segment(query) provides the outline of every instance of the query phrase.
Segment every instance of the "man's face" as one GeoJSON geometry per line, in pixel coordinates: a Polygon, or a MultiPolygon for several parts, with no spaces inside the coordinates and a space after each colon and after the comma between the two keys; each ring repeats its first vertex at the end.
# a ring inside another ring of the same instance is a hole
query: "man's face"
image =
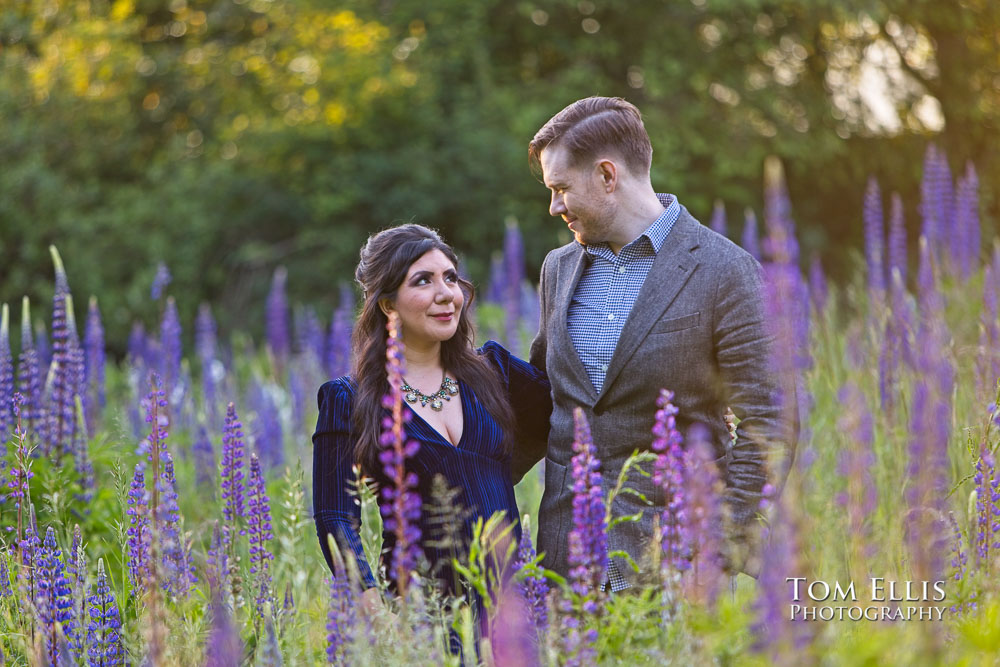
{"type": "Polygon", "coordinates": [[[583,244],[592,244],[606,242],[614,222],[613,201],[606,187],[600,170],[594,161],[577,166],[572,165],[567,149],[556,143],[542,150],[540,156],[543,181],[552,193],[549,211],[551,215],[561,217],[574,234],[577,241],[583,244]]]}

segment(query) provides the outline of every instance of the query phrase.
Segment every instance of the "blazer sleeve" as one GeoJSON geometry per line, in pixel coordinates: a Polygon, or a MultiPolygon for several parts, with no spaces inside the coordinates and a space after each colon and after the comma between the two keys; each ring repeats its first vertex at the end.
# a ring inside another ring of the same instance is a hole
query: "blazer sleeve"
{"type": "Polygon", "coordinates": [[[350,425],[353,393],[343,378],[322,385],[318,393],[319,414],[313,439],[313,513],[320,545],[329,568],[336,574],[327,536],[332,535],[346,558],[353,552],[364,588],[373,587],[376,583],[367,561],[358,531],[361,521],[360,507],[355,498],[349,491],[356,479],[353,470],[353,439],[350,425]]]}
{"type": "Polygon", "coordinates": [[[546,273],[551,252],[543,262],[540,273],[539,292],[540,305],[539,328],[530,346],[529,359],[531,365],[545,373],[546,365],[547,343],[546,336],[549,313],[548,312],[548,300],[547,289],[550,283],[546,277],[546,273]]]}
{"type": "Polygon", "coordinates": [[[759,507],[763,485],[774,478],[769,476],[769,464],[782,474],[794,454],[796,442],[796,422],[794,388],[783,387],[772,363],[773,339],[765,322],[763,276],[760,264],[748,254],[744,253],[733,262],[731,271],[724,272],[717,289],[714,332],[718,363],[727,389],[729,405],[739,419],[736,442],[732,446],[726,481],[727,500],[732,512],[735,543],[747,545],[750,527],[759,507]]]}
{"type": "Polygon", "coordinates": [[[480,350],[500,371],[507,385],[509,398],[516,422],[511,465],[512,480],[515,484],[545,455],[549,431],[552,408],[551,386],[545,373],[528,362],[518,358],[494,341],[487,341],[480,350]]]}

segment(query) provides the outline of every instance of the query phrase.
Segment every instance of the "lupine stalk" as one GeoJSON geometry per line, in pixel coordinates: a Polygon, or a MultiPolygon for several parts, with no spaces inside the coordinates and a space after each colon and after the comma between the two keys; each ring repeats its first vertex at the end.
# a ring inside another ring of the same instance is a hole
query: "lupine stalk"
{"type": "MultiPolygon", "coordinates": [[[[966,552],[962,547],[962,533],[956,520],[953,513],[949,511],[948,519],[953,535],[952,552],[953,556],[951,561],[951,565],[955,572],[953,579],[956,582],[960,582],[966,579],[968,568],[968,557],[966,552]]],[[[950,606],[950,611],[954,613],[959,613],[965,608],[969,608],[973,609],[977,606],[975,601],[969,601],[962,605],[954,604],[950,606]]],[[[972,592],[971,598],[975,599],[975,592],[972,592]]]]}
{"type": "Polygon", "coordinates": [[[41,545],[41,540],[38,536],[38,528],[33,504],[29,504],[26,522],[21,532],[23,536],[19,541],[19,554],[21,585],[21,595],[19,599],[22,603],[22,610],[32,613],[38,592],[37,571],[37,558],[39,549],[41,545]]]}
{"type": "MultiPolygon", "coordinates": [[[[14,395],[12,403],[14,416],[16,423],[14,438],[16,443],[15,462],[10,471],[10,478],[8,485],[10,492],[7,497],[15,501],[15,507],[17,512],[16,533],[16,542],[19,546],[22,541],[26,504],[30,505],[30,480],[34,475],[31,469],[33,459],[32,450],[27,441],[27,432],[24,427],[21,414],[24,400],[23,396],[19,392],[14,395]]],[[[20,563],[26,562],[21,558],[20,563]]]]}
{"type": "Polygon", "coordinates": [[[160,262],[158,266],[151,285],[150,296],[155,301],[159,300],[172,280],[172,276],[167,266],[164,262],[160,262]]]}
{"type": "Polygon", "coordinates": [[[271,589],[270,562],[274,557],[267,545],[274,537],[272,530],[270,502],[266,489],[266,485],[259,460],[255,453],[251,453],[249,487],[247,498],[247,515],[250,573],[254,578],[256,593],[256,606],[258,613],[263,614],[264,604],[272,599],[271,589]]]}
{"type": "Polygon", "coordinates": [[[504,240],[504,277],[502,294],[506,325],[505,340],[510,349],[516,351],[520,350],[519,326],[521,313],[521,286],[525,276],[525,261],[523,240],[518,226],[515,220],[509,219],[506,225],[504,240]]]}
{"type": "Polygon", "coordinates": [[[938,162],[938,152],[936,147],[932,142],[927,148],[925,153],[920,190],[921,194],[920,210],[922,219],[921,236],[927,239],[929,243],[936,244],[941,237],[944,222],[940,219],[941,209],[940,203],[941,193],[937,185],[936,175],[938,162]]]}
{"type": "Polygon", "coordinates": [[[268,345],[274,358],[278,364],[282,370],[290,352],[290,341],[288,327],[288,307],[286,293],[287,272],[284,267],[278,267],[274,272],[270,291],[267,299],[266,314],[266,329],[268,345]]]}
{"type": "MultiPolygon", "coordinates": [[[[526,604],[532,627],[540,634],[547,632],[548,620],[547,597],[550,590],[541,565],[536,565],[537,574],[521,574],[516,583],[516,589],[522,596],[526,604]]],[[[533,563],[538,558],[531,537],[529,515],[525,514],[522,520],[522,536],[519,544],[515,566],[515,572],[520,572],[525,564],[533,563]]]]}
{"type": "Polygon", "coordinates": [[[161,522],[159,527],[162,547],[165,577],[164,588],[178,597],[183,597],[197,580],[190,558],[189,547],[180,529],[180,512],[177,500],[176,483],[173,462],[169,453],[165,449],[162,454],[164,467],[164,472],[160,475],[161,522]]]}
{"type": "Polygon", "coordinates": [[[563,612],[571,612],[563,616],[564,647],[567,665],[589,665],[594,663],[596,652],[594,647],[598,634],[594,627],[582,632],[581,625],[596,616],[599,610],[598,600],[600,593],[599,588],[603,581],[608,567],[606,512],[602,490],[602,476],[588,422],[582,409],[578,407],[574,410],[574,436],[573,449],[576,454],[571,459],[573,482],[573,526],[569,534],[569,581],[571,590],[580,607],[574,610],[573,598],[564,599],[563,612]]]}
{"type": "Polygon", "coordinates": [[[690,552],[690,567],[685,575],[685,589],[689,597],[712,606],[715,604],[724,576],[723,548],[724,544],[723,526],[724,516],[722,500],[724,493],[724,487],[717,468],[708,430],[702,424],[694,424],[689,431],[682,472],[686,536],[690,552]]]}
{"type": "Polygon", "coordinates": [[[159,371],[163,379],[163,386],[171,405],[178,405],[182,396],[181,392],[183,388],[179,381],[181,377],[181,367],[182,351],[181,340],[182,330],[175,300],[172,296],[167,298],[166,305],[161,323],[161,336],[160,340],[161,354],[159,371]]]}
{"type": "Polygon", "coordinates": [[[327,369],[329,377],[336,378],[347,374],[350,369],[351,343],[351,333],[353,324],[354,306],[353,293],[348,285],[342,285],[340,291],[340,297],[338,306],[332,316],[327,347],[327,369]]]}
{"type": "Polygon", "coordinates": [[[13,590],[11,586],[10,573],[7,556],[7,553],[0,553],[0,599],[13,596],[13,590]]]}
{"type": "Polygon", "coordinates": [[[809,276],[809,290],[812,302],[816,312],[821,314],[825,311],[829,293],[826,277],[818,254],[813,253],[811,257],[809,276]]]}
{"type": "Polygon", "coordinates": [[[884,224],[881,192],[876,177],[870,177],[864,198],[863,218],[865,245],[865,252],[868,274],[868,284],[870,293],[874,299],[880,299],[886,290],[884,224]]]}
{"type": "Polygon", "coordinates": [[[228,404],[222,444],[222,455],[220,465],[221,493],[223,508],[223,521],[221,533],[222,549],[228,569],[224,571],[225,580],[219,583],[223,586],[229,586],[233,599],[238,600],[240,596],[240,581],[238,576],[238,560],[235,553],[236,535],[244,535],[245,531],[241,528],[241,519],[246,516],[244,476],[244,438],[241,425],[233,403],[228,404]]]}
{"type": "Polygon", "coordinates": [[[18,358],[17,389],[22,395],[24,399],[21,415],[22,423],[27,430],[33,430],[42,417],[43,393],[43,387],[38,353],[35,347],[30,318],[30,303],[26,295],[22,300],[21,347],[18,358]]]}
{"type": "Polygon", "coordinates": [[[752,209],[747,207],[745,211],[745,220],[741,238],[741,244],[744,249],[756,259],[760,261],[762,257],[759,244],[758,233],[758,225],[756,215],[752,209]]]}
{"type": "Polygon", "coordinates": [[[47,382],[48,411],[44,442],[46,455],[51,455],[58,464],[65,453],[69,451],[75,426],[74,387],[72,366],[74,362],[72,351],[75,331],[71,331],[70,316],[72,305],[68,283],[61,259],[54,246],[50,246],[56,273],[52,328],[53,346],[52,364],[47,382]]]}
{"type": "Polygon", "coordinates": [[[57,546],[54,529],[50,526],[47,530],[45,538],[36,556],[37,580],[35,607],[39,618],[47,659],[53,665],[59,664],[57,623],[61,625],[63,633],[70,639],[76,631],[73,615],[72,592],[69,581],[65,576],[61,550],[57,546]]]}
{"type": "Polygon", "coordinates": [[[146,489],[144,468],[142,464],[137,462],[128,495],[128,506],[126,513],[129,517],[126,546],[129,578],[136,597],[140,597],[145,587],[145,577],[150,556],[151,524],[148,510],[149,506],[149,495],[146,489]]]}
{"type": "Polygon", "coordinates": [[[75,524],[71,546],[66,559],[66,568],[71,584],[72,614],[74,619],[78,620],[81,630],[70,637],[71,648],[76,656],[82,656],[84,649],[82,624],[86,616],[87,586],[87,559],[82,540],[82,534],[79,524],[75,524]]]}
{"type": "Polygon", "coordinates": [[[406,471],[406,459],[413,457],[419,449],[419,443],[415,440],[405,440],[404,423],[410,419],[410,413],[403,410],[402,381],[404,370],[404,353],[398,330],[398,317],[393,313],[388,317],[386,349],[387,362],[386,366],[389,392],[383,399],[383,406],[392,413],[384,418],[380,444],[382,448],[379,457],[384,473],[391,483],[382,489],[380,508],[385,530],[392,532],[396,538],[392,554],[392,567],[400,596],[405,599],[411,573],[416,567],[422,555],[420,546],[421,532],[419,525],[421,499],[416,491],[418,480],[415,473],[406,471]]]}
{"type": "Polygon", "coordinates": [[[203,394],[202,399],[211,424],[215,427],[219,426],[216,421],[215,392],[217,381],[222,378],[216,376],[217,352],[216,324],[209,303],[203,303],[199,306],[199,310],[195,324],[195,347],[201,368],[202,390],[203,394]]]}
{"type": "Polygon", "coordinates": [[[676,416],[678,409],[672,404],[674,393],[662,388],[656,404],[658,408],[654,419],[652,449],[658,454],[654,466],[653,482],[664,491],[665,505],[660,518],[662,555],[661,567],[665,582],[676,583],[681,573],[689,569],[691,557],[686,515],[683,480],[684,464],[684,454],[681,447],[683,439],[676,427],[676,416]]]}
{"type": "Polygon", "coordinates": [[[254,413],[252,424],[252,441],[262,460],[268,469],[278,468],[284,464],[284,454],[282,424],[279,412],[268,386],[259,381],[255,381],[250,394],[251,402],[254,413]]]}
{"type": "Polygon", "coordinates": [[[214,473],[216,469],[215,453],[207,429],[201,424],[198,428],[198,433],[192,445],[192,452],[196,469],[196,485],[201,486],[207,486],[214,485],[215,481],[214,473]]]}
{"type": "Polygon", "coordinates": [[[871,516],[877,505],[877,488],[871,474],[876,462],[873,450],[873,420],[860,390],[853,383],[846,383],[838,394],[838,404],[842,409],[842,415],[838,421],[837,430],[846,436],[846,445],[841,451],[837,472],[844,478],[845,488],[836,498],[838,504],[844,509],[846,516],[846,535],[850,535],[852,564],[856,567],[865,562],[873,553],[870,527],[866,522],[867,517],[871,516]]]}
{"type": "Polygon", "coordinates": [[[968,161],[965,175],[959,179],[956,196],[956,209],[955,213],[956,225],[955,245],[959,274],[964,280],[969,277],[978,261],[981,250],[981,233],[979,215],[979,179],[973,164],[968,161]]]}
{"type": "Polygon", "coordinates": [[[85,399],[87,429],[89,433],[94,433],[96,429],[98,416],[105,405],[105,363],[104,332],[96,297],[90,298],[84,342],[85,354],[86,401],[85,399]]]}
{"type": "Polygon", "coordinates": [[[320,363],[323,359],[325,345],[323,327],[314,308],[309,305],[297,311],[295,320],[296,340],[296,345],[298,353],[308,358],[311,364],[320,363]]]}
{"type": "Polygon", "coordinates": [[[108,580],[103,558],[98,560],[98,574],[87,602],[89,621],[87,632],[87,664],[91,667],[110,667],[123,664],[125,655],[121,635],[121,617],[115,597],[108,580]]]}
{"type": "Polygon", "coordinates": [[[710,228],[721,235],[726,236],[727,234],[727,220],[725,206],[722,200],[717,199],[714,203],[713,212],[710,221],[710,228]]]}
{"type": "Polygon", "coordinates": [[[907,269],[907,241],[903,208],[902,200],[898,192],[893,192],[891,199],[887,254],[888,258],[887,277],[891,280],[893,271],[898,270],[903,284],[906,285],[907,269]]]}
{"type": "Polygon", "coordinates": [[[349,665],[349,648],[353,638],[356,614],[356,602],[346,569],[338,566],[330,581],[330,602],[327,617],[327,659],[330,664],[337,665],[349,665]]]}
{"type": "Polygon", "coordinates": [[[205,667],[239,667],[242,663],[244,648],[238,630],[234,627],[228,608],[218,592],[212,599],[211,608],[212,626],[205,645],[205,667]]]}
{"type": "Polygon", "coordinates": [[[1000,417],[996,416],[998,406],[994,402],[986,408],[990,420],[987,424],[986,436],[981,443],[979,456],[975,466],[976,471],[974,477],[976,504],[976,537],[975,544],[978,566],[983,571],[989,573],[993,570],[997,554],[1000,554],[1000,477],[997,473],[994,453],[989,444],[988,437],[995,420],[1000,426],[1000,417]]]}
{"type": "Polygon", "coordinates": [[[9,438],[10,430],[14,422],[12,401],[14,396],[14,370],[9,338],[9,308],[5,302],[0,309],[0,459],[4,458],[6,451],[5,444],[9,438]]]}

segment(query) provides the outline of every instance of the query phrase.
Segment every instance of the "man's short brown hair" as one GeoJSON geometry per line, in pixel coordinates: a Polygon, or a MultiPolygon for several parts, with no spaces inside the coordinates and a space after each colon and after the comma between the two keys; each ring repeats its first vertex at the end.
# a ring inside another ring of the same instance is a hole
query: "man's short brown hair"
{"type": "Polygon", "coordinates": [[[539,129],[529,144],[529,159],[533,170],[540,174],[540,154],[548,146],[558,144],[567,148],[571,161],[575,165],[596,156],[599,151],[610,148],[619,152],[629,170],[637,174],[648,173],[651,165],[652,147],[637,107],[622,98],[612,97],[589,97],[574,102],[555,115],[539,129]]]}

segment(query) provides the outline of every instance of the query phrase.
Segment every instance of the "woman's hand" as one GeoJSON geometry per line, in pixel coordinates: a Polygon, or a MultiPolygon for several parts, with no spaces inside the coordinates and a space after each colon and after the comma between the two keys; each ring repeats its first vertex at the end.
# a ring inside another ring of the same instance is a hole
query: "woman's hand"
{"type": "Polygon", "coordinates": [[[369,620],[376,624],[376,627],[395,626],[398,619],[398,615],[390,611],[384,602],[378,588],[373,587],[367,589],[362,593],[360,601],[361,613],[369,620]]]}

